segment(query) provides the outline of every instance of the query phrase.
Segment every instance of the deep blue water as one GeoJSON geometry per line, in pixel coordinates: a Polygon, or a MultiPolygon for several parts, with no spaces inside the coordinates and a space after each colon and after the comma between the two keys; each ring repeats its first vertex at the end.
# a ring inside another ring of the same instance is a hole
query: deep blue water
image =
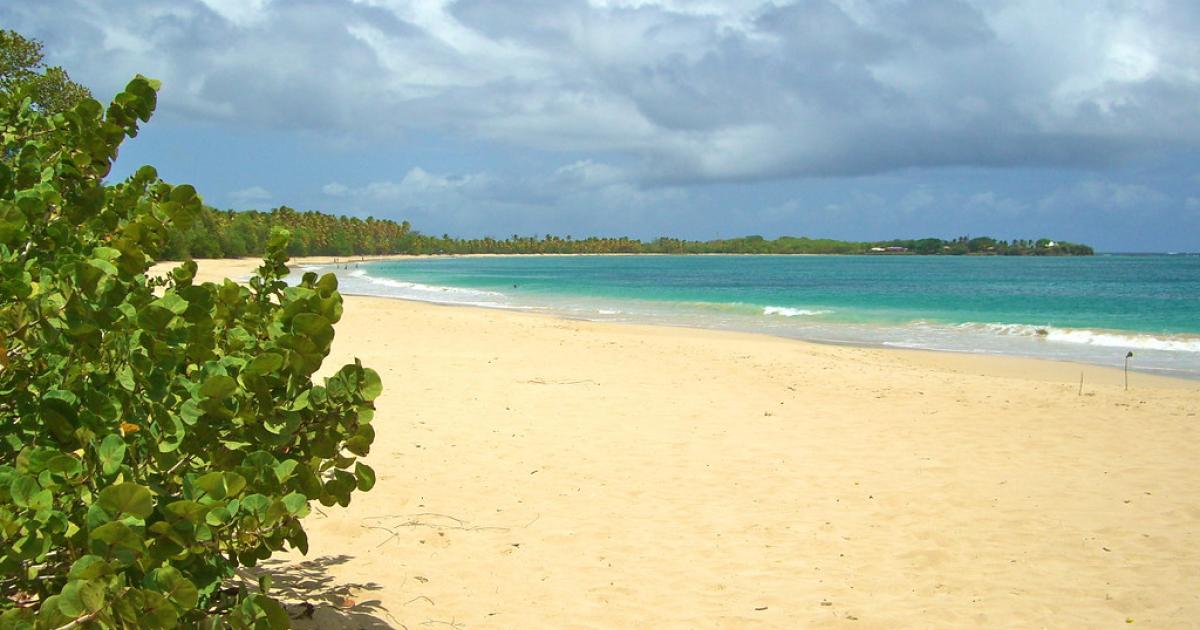
{"type": "Polygon", "coordinates": [[[338,271],[345,292],[495,307],[547,311],[573,317],[747,330],[812,340],[959,351],[1024,355],[1118,365],[1133,350],[1133,367],[1200,378],[1200,255],[1103,255],[1090,257],[749,256],[556,256],[428,258],[363,264],[338,271]]]}

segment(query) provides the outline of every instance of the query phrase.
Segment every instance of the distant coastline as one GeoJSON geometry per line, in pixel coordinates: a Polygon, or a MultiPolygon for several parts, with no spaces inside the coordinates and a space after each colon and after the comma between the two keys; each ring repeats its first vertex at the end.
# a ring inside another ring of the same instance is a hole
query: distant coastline
{"type": "Polygon", "coordinates": [[[590,237],[577,239],[569,235],[511,236],[502,240],[490,237],[468,239],[422,234],[405,221],[365,219],[314,212],[299,212],[285,206],[267,212],[206,209],[188,229],[173,232],[162,257],[165,261],[193,258],[235,258],[261,255],[272,228],[283,227],[291,233],[289,255],[300,256],[356,257],[390,255],[426,255],[665,254],[684,255],[713,254],[814,255],[956,255],[995,256],[1093,256],[1092,246],[1048,238],[1003,240],[987,236],[857,241],[785,236],[770,240],[758,235],[702,241],[663,237],[648,241],[624,237],[590,237]]]}

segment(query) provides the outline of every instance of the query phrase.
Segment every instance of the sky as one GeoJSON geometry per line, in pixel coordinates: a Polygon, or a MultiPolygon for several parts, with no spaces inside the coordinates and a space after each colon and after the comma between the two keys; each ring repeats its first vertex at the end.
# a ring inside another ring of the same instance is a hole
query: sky
{"type": "Polygon", "coordinates": [[[1091,244],[1101,251],[1200,251],[1200,2],[1189,0],[409,0],[8,0],[0,5],[0,25],[44,42],[47,58],[106,101],[138,73],[163,81],[156,118],[122,148],[114,179],[152,163],[168,182],[195,184],[207,203],[221,209],[292,208],[409,221],[421,232],[464,237],[555,234],[708,239],[752,234],[808,236],[854,240],[992,235],[1004,239],[1045,237],[1091,244]]]}

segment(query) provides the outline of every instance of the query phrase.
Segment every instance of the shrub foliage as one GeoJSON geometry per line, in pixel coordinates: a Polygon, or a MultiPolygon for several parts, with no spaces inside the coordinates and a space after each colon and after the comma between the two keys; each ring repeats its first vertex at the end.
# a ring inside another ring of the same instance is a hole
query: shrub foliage
{"type": "Polygon", "coordinates": [[[52,116],[9,94],[0,94],[0,398],[0,628],[286,627],[289,621],[264,580],[256,587],[230,586],[236,568],[254,564],[285,548],[308,549],[302,521],[314,499],[325,505],[348,505],[353,491],[371,489],[375,473],[358,460],[371,446],[373,402],[382,389],[378,375],[356,361],[315,385],[313,377],[329,351],[343,306],[333,275],[307,274],[297,287],[285,283],[288,237],[282,229],[271,233],[262,265],[248,284],[195,282],[195,263],[185,263],[163,278],[147,274],[174,231],[186,229],[202,209],[194,188],[165,184],[149,166],[117,185],[104,183],[121,142],[152,116],[157,83],[138,76],[105,110],[91,98],[52,116]]]}

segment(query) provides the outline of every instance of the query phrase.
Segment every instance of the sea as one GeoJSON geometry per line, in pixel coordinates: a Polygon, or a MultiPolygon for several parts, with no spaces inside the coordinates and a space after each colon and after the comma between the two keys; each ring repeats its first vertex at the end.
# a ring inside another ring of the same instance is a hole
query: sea
{"type": "Polygon", "coordinates": [[[855,256],[762,256],[756,255],[431,257],[302,268],[298,271],[336,271],[343,293],[543,313],[586,320],[679,326],[753,332],[816,342],[1031,357],[1088,363],[1181,377],[1200,379],[1200,255],[1112,255],[1085,257],[955,257],[891,255],[855,256]]]}

